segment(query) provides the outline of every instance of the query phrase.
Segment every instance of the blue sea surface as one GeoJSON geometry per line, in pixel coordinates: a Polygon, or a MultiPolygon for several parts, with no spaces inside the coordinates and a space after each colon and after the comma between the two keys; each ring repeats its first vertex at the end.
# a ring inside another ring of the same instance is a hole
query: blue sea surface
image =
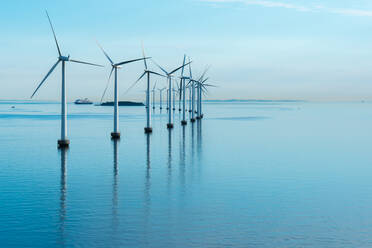
{"type": "Polygon", "coordinates": [[[68,104],[68,135],[72,143],[68,150],[57,150],[57,143],[60,133],[60,104],[1,101],[0,106],[0,247],[235,247],[372,247],[372,103],[341,103],[279,102],[207,102],[203,105],[204,119],[184,127],[180,126],[181,116],[177,110],[174,116],[175,129],[167,131],[167,111],[154,110],[152,119],[153,134],[144,135],[145,107],[120,107],[120,121],[121,141],[115,142],[110,139],[113,124],[112,107],[68,104]]]}

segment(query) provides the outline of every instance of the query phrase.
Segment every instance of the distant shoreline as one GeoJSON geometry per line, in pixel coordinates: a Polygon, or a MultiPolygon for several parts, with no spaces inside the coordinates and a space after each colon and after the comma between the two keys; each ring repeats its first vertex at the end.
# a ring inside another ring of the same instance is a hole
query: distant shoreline
{"type": "MultiPolygon", "coordinates": [[[[280,99],[276,100],[272,99],[225,99],[223,100],[217,99],[213,100],[204,100],[201,102],[208,103],[311,103],[309,102],[318,103],[355,103],[371,103],[372,101],[372,100],[316,100],[302,100],[284,99],[280,99]]],[[[14,104],[60,104],[60,101],[52,100],[22,100],[18,99],[16,100],[6,99],[2,99],[4,100],[0,100],[0,104],[7,104],[5,103],[14,104]]],[[[74,104],[74,101],[68,101],[68,104],[74,104]]],[[[92,101],[95,103],[99,103],[99,101],[92,101]]]]}

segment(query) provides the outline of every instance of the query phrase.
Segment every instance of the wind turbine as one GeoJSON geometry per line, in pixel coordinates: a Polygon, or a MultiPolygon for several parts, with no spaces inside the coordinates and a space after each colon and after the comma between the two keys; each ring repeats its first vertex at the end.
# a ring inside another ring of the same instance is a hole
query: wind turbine
{"type": "Polygon", "coordinates": [[[187,65],[191,63],[191,61],[189,61],[189,63],[183,65],[169,72],[164,69],[153,60],[152,60],[166,75],[167,76],[169,85],[168,90],[169,91],[168,96],[168,108],[169,106],[168,119],[167,128],[170,129],[172,129],[173,128],[171,108],[172,88],[172,78],[173,74],[187,65]]]}
{"type": "Polygon", "coordinates": [[[176,107],[175,109],[176,104],[175,102],[176,100],[176,96],[175,98],[176,94],[176,92],[179,90],[173,89],[172,88],[173,94],[173,111],[175,111],[176,107]]]}
{"type": "Polygon", "coordinates": [[[192,79],[192,76],[191,67],[189,64],[189,69],[190,73],[189,82],[191,89],[191,122],[195,122],[195,113],[197,113],[197,115],[196,119],[200,119],[201,99],[202,84],[201,83],[204,77],[206,72],[207,72],[208,68],[204,71],[201,77],[197,80],[192,79]],[[197,111],[195,111],[195,86],[196,84],[197,94],[197,111]]]}
{"type": "Polygon", "coordinates": [[[56,36],[53,26],[47,11],[46,10],[46,14],[48,18],[50,26],[52,30],[59,56],[57,61],[52,67],[43,79],[31,96],[32,99],[36,93],[50,75],[61,61],[62,63],[62,85],[61,92],[62,90],[61,97],[61,138],[58,142],[58,146],[62,148],[69,146],[70,142],[67,137],[67,112],[66,93],[65,70],[65,62],[71,62],[90,65],[95,66],[103,67],[103,66],[96,64],[81,61],[70,59],[70,55],[66,56],[62,55],[56,36]]]}
{"type": "Polygon", "coordinates": [[[195,83],[194,85],[195,81],[192,78],[192,73],[191,66],[189,63],[189,75],[190,75],[189,79],[190,79],[189,83],[191,83],[190,88],[191,86],[191,117],[190,121],[193,122],[195,122],[195,116],[194,118],[195,114],[195,83]]]}
{"type": "MultiPolygon", "coordinates": [[[[180,91],[180,101],[182,97],[183,99],[183,118],[181,122],[181,125],[187,125],[186,116],[186,112],[185,114],[186,108],[186,85],[185,80],[189,78],[183,76],[184,71],[184,67],[183,67],[181,72],[180,91]]],[[[185,65],[186,55],[184,55],[183,64],[184,65],[185,65]]],[[[180,102],[181,104],[181,101],[180,102]]]]}
{"type": "MultiPolygon", "coordinates": [[[[179,105],[178,107],[179,113],[182,109],[181,110],[182,95],[183,90],[182,87],[182,80],[181,78],[179,87],[178,92],[179,97],[178,101],[179,105]]],[[[182,78],[182,73],[181,76],[182,78]]]]}
{"type": "MultiPolygon", "coordinates": [[[[186,97],[185,96],[185,95],[181,93],[185,91],[183,90],[185,90],[183,86],[184,84],[184,80],[183,75],[184,71],[184,67],[182,67],[180,81],[180,85],[177,84],[178,89],[177,93],[179,94],[179,99],[178,104],[179,102],[179,106],[178,110],[181,111],[181,106],[182,98],[186,97]]],[[[184,55],[183,64],[184,65],[185,65],[186,55],[184,55]]]]}
{"type": "Polygon", "coordinates": [[[200,119],[203,118],[202,107],[202,93],[208,92],[207,91],[206,87],[217,87],[214,85],[204,83],[210,79],[208,78],[207,78],[205,79],[201,82],[200,81],[200,85],[202,88],[202,92],[200,92],[200,100],[199,105],[200,103],[200,109],[199,107],[200,114],[199,112],[200,119]]]}
{"type": "Polygon", "coordinates": [[[159,90],[160,104],[160,109],[162,109],[162,94],[163,90],[167,89],[165,87],[161,89],[157,89],[159,90]]]}
{"type": "Polygon", "coordinates": [[[104,50],[102,46],[97,42],[97,44],[100,48],[110,63],[112,67],[108,80],[108,82],[105,89],[101,99],[101,103],[109,84],[111,76],[114,70],[114,78],[115,76],[114,83],[114,129],[112,133],[111,131],[111,137],[114,139],[119,139],[120,137],[120,133],[118,130],[118,119],[119,121],[118,112],[118,91],[117,70],[119,69],[123,67],[121,66],[127,64],[142,60],[149,59],[144,57],[142,58],[135,59],[122,62],[118,63],[114,63],[113,61],[104,50]]]}
{"type": "Polygon", "coordinates": [[[207,80],[203,81],[205,75],[209,68],[207,68],[203,73],[201,77],[197,80],[195,81],[197,85],[197,115],[196,119],[200,119],[202,118],[201,113],[201,102],[202,94],[203,88],[202,90],[203,84],[203,83],[207,80]]]}
{"type": "Polygon", "coordinates": [[[152,92],[152,97],[153,109],[155,109],[155,95],[156,81],[154,85],[154,86],[151,92],[152,92]]]}
{"type": "Polygon", "coordinates": [[[168,102],[169,94],[169,89],[166,89],[166,96],[167,108],[165,109],[169,110],[169,100],[168,102]]]}
{"type": "Polygon", "coordinates": [[[189,92],[189,98],[188,103],[189,101],[189,107],[188,112],[189,112],[193,111],[191,110],[192,106],[192,100],[191,102],[192,98],[192,94],[191,85],[190,83],[187,87],[189,92]]]}
{"type": "Polygon", "coordinates": [[[144,127],[145,133],[150,133],[152,132],[151,121],[151,113],[150,109],[151,105],[150,100],[150,74],[159,75],[157,76],[165,77],[165,76],[153,71],[148,70],[145,54],[143,47],[142,46],[142,50],[144,63],[145,68],[143,73],[128,89],[125,93],[126,93],[132,88],[146,75],[147,75],[147,81],[146,100],[146,106],[147,124],[145,128],[144,127]]]}

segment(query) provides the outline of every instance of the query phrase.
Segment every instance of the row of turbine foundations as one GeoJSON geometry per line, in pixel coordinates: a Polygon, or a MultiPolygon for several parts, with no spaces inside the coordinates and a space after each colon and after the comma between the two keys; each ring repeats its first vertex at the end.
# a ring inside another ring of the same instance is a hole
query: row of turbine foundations
{"type": "MultiPolygon", "coordinates": [[[[106,87],[101,98],[101,103],[109,84],[112,75],[114,72],[114,123],[113,132],[111,132],[111,139],[120,139],[120,133],[118,127],[119,116],[118,113],[118,81],[117,70],[123,67],[124,65],[143,60],[145,68],[144,71],[137,81],[129,87],[125,94],[136,85],[146,74],[147,78],[146,103],[146,109],[147,121],[145,129],[146,134],[152,132],[151,122],[150,99],[150,76],[151,74],[166,78],[168,85],[167,94],[168,118],[167,129],[173,129],[172,116],[172,110],[171,106],[173,93],[174,100],[176,90],[179,94],[180,106],[182,100],[183,106],[183,114],[181,124],[186,126],[186,88],[189,88],[189,103],[190,101],[189,111],[191,111],[191,122],[204,117],[201,111],[202,105],[202,94],[206,92],[206,87],[213,86],[205,83],[209,79],[205,77],[206,69],[199,79],[194,79],[192,75],[191,64],[191,59],[186,64],[186,54],[184,56],[182,65],[171,71],[166,70],[149,57],[146,56],[142,45],[142,51],[143,57],[141,58],[115,63],[105,51],[101,45],[96,42],[111,65],[111,69],[106,87]],[[173,75],[181,69],[180,84],[177,90],[173,89],[172,78],[175,82],[177,78],[173,75]],[[150,59],[162,72],[162,74],[148,69],[147,60],[150,59]],[[184,76],[184,68],[188,65],[189,69],[189,76],[184,76]],[[195,110],[195,94],[197,94],[197,113],[195,110]],[[195,111],[197,115],[195,118],[195,111]]],[[[31,97],[32,98],[59,64],[62,63],[61,104],[61,139],[58,140],[58,145],[60,148],[69,146],[70,142],[67,136],[67,104],[65,74],[65,63],[70,62],[88,65],[92,66],[103,67],[102,65],[71,59],[70,55],[66,56],[62,55],[58,41],[50,18],[47,11],[46,14],[51,28],[58,53],[58,59],[41,81],[36,88],[31,97]]],[[[162,92],[165,88],[159,90],[160,92],[160,102],[162,101],[162,92]]],[[[173,109],[175,111],[175,100],[173,109]]],[[[153,90],[155,92],[155,84],[153,90]]],[[[161,103],[159,108],[162,108],[161,103]]],[[[181,110],[181,105],[178,109],[181,110]]]]}

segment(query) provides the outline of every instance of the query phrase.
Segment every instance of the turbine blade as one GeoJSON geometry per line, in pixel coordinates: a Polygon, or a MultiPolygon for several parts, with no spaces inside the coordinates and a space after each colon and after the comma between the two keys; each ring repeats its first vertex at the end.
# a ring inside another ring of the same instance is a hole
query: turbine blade
{"type": "Polygon", "coordinates": [[[105,89],[101,98],[100,104],[101,103],[102,103],[104,97],[110,82],[110,79],[112,75],[114,68],[113,66],[111,70],[111,71],[109,75],[109,76],[105,89]]]}
{"type": "Polygon", "coordinates": [[[120,66],[121,65],[130,63],[138,61],[143,60],[149,59],[151,57],[145,57],[143,58],[135,59],[122,62],[115,64],[115,66],[120,66]]]}
{"type": "Polygon", "coordinates": [[[170,75],[174,73],[182,68],[186,67],[185,66],[190,64],[192,62],[188,62],[188,63],[181,66],[175,69],[168,74],[170,75]]]}
{"type": "Polygon", "coordinates": [[[190,80],[192,77],[192,73],[190,61],[190,57],[189,60],[189,72],[190,80]]]}
{"type": "Polygon", "coordinates": [[[59,63],[60,61],[59,59],[52,67],[46,75],[42,80],[40,84],[38,85],[36,89],[33,93],[30,98],[34,98],[33,97],[36,93],[38,90],[49,76],[54,70],[59,63]]]}
{"type": "Polygon", "coordinates": [[[142,52],[144,60],[145,69],[147,70],[148,66],[147,68],[147,63],[145,57],[146,59],[144,48],[143,42],[142,44],[142,52]]]}
{"type": "Polygon", "coordinates": [[[146,72],[146,70],[131,86],[125,91],[123,95],[126,95],[139,81],[145,76],[146,72]]]}
{"type": "Polygon", "coordinates": [[[114,64],[110,57],[108,55],[103,48],[98,42],[97,40],[96,42],[97,44],[100,48],[104,54],[111,64],[112,66],[114,64]]]}
{"type": "Polygon", "coordinates": [[[209,78],[209,77],[205,79],[200,83],[203,84],[210,79],[209,78]]]}
{"type": "Polygon", "coordinates": [[[74,60],[70,59],[69,61],[73,62],[78,63],[89,65],[100,67],[105,67],[102,65],[96,64],[82,61],[74,60]]]}
{"type": "Polygon", "coordinates": [[[163,77],[167,77],[163,75],[156,72],[150,71],[147,72],[163,77]]]}
{"type": "Polygon", "coordinates": [[[181,77],[183,77],[184,69],[186,57],[186,53],[184,56],[183,63],[183,65],[181,73],[181,77]]]}
{"type": "Polygon", "coordinates": [[[155,82],[153,89],[154,90],[155,90],[157,82],[155,82]]]}
{"type": "Polygon", "coordinates": [[[56,36],[51,20],[47,11],[46,10],[46,14],[48,18],[53,34],[57,48],[59,55],[60,56],[61,56],[61,52],[60,49],[56,36]]]}
{"type": "Polygon", "coordinates": [[[204,84],[204,86],[210,87],[214,87],[217,88],[219,86],[208,84],[204,84]]]}
{"type": "Polygon", "coordinates": [[[203,81],[203,79],[206,73],[209,69],[211,67],[207,67],[204,71],[202,75],[199,80],[199,81],[203,81]]]}
{"type": "Polygon", "coordinates": [[[151,60],[158,68],[159,66],[159,69],[163,71],[167,76],[168,74],[168,72],[164,69],[152,59],[151,60]]]}

